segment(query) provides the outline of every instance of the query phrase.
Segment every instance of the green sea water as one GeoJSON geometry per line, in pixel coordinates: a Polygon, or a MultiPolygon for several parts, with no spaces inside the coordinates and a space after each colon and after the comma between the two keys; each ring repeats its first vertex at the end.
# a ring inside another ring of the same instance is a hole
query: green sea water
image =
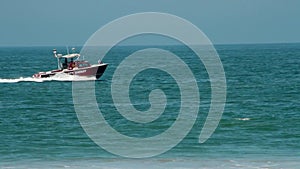
{"type": "MultiPolygon", "coordinates": [[[[162,168],[282,168],[295,168],[299,167],[300,151],[300,44],[253,44],[249,45],[217,45],[216,48],[223,64],[227,83],[227,98],[224,112],[218,127],[212,136],[204,144],[199,144],[198,138],[209,109],[211,96],[210,81],[204,65],[187,46],[154,46],[170,51],[179,56],[192,70],[199,86],[200,98],[200,107],[198,117],[194,126],[187,136],[174,148],[156,157],[148,159],[127,159],[110,153],[100,147],[90,139],[81,126],[74,108],[72,96],[72,82],[63,79],[48,81],[36,81],[30,78],[35,72],[56,69],[56,60],[51,53],[53,47],[0,47],[0,168],[64,168],[68,167],[77,168],[133,168],[137,167],[162,168]]],[[[119,132],[130,137],[144,138],[157,135],[168,129],[176,120],[180,106],[180,88],[174,79],[166,72],[155,69],[148,69],[137,74],[130,85],[130,99],[136,109],[144,111],[150,108],[148,96],[151,91],[158,88],[163,89],[168,101],[164,112],[158,120],[148,124],[140,124],[132,122],[122,117],[118,112],[114,104],[111,94],[111,85],[114,72],[120,63],[125,57],[138,50],[148,48],[148,46],[121,46],[113,48],[104,58],[103,62],[110,63],[103,76],[95,82],[95,91],[99,107],[108,123],[119,132]]],[[[125,148],[116,141],[111,144],[125,148]]],[[[62,46],[59,50],[65,50],[62,46]]]]}

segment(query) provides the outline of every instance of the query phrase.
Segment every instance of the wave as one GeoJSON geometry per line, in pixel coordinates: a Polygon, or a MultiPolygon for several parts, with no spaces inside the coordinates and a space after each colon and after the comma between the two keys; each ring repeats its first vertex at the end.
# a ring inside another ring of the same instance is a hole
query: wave
{"type": "Polygon", "coordinates": [[[0,83],[10,83],[27,82],[40,82],[57,81],[92,81],[97,79],[94,77],[86,77],[73,75],[61,74],[57,74],[51,77],[45,78],[40,78],[26,77],[22,77],[14,79],[1,79],[0,77],[0,83]]]}
{"type": "Polygon", "coordinates": [[[242,121],[247,121],[252,119],[250,118],[234,118],[237,120],[242,121]]]}

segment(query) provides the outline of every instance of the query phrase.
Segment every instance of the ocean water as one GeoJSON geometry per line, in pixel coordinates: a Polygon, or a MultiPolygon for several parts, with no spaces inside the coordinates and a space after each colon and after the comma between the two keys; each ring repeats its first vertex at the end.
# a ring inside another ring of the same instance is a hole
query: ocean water
{"type": "MultiPolygon", "coordinates": [[[[110,153],[99,146],[86,134],[79,121],[74,107],[72,95],[72,83],[70,77],[60,77],[44,80],[37,80],[30,78],[36,72],[56,69],[56,60],[51,54],[53,47],[0,47],[0,168],[299,168],[300,152],[300,44],[252,44],[250,45],[217,45],[216,47],[224,67],[227,85],[227,98],[224,112],[218,127],[214,133],[205,143],[199,144],[198,139],[210,106],[211,94],[209,77],[203,64],[187,46],[152,46],[170,51],[179,56],[189,67],[192,71],[199,87],[200,97],[200,106],[198,116],[193,127],[186,137],[174,148],[156,157],[138,159],[124,158],[110,153]]],[[[137,110],[145,111],[151,107],[148,96],[151,91],[158,88],[163,90],[167,98],[165,110],[161,116],[153,122],[145,124],[135,123],[124,118],[116,109],[111,94],[111,87],[113,74],[123,59],[134,52],[151,46],[118,46],[113,48],[102,61],[110,64],[101,79],[95,82],[95,92],[98,104],[108,124],[122,134],[132,137],[143,138],[155,136],[167,130],[176,120],[180,107],[180,88],[173,77],[164,71],[153,69],[148,69],[138,73],[131,82],[129,94],[132,103],[137,110]]],[[[111,143],[121,149],[127,149],[116,141],[111,143]]],[[[60,51],[64,51],[64,47],[56,48],[60,51]]],[[[85,81],[77,83],[89,83],[85,81]]]]}

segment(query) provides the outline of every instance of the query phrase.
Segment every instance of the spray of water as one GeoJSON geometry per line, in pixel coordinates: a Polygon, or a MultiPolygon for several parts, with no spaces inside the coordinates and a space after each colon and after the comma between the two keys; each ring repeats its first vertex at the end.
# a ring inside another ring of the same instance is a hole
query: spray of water
{"type": "Polygon", "coordinates": [[[72,75],[70,75],[63,73],[59,74],[57,74],[51,77],[45,78],[39,78],[27,77],[23,77],[12,79],[0,79],[0,83],[10,83],[27,82],[39,82],[56,81],[93,81],[97,79],[94,77],[87,77],[72,75]]]}

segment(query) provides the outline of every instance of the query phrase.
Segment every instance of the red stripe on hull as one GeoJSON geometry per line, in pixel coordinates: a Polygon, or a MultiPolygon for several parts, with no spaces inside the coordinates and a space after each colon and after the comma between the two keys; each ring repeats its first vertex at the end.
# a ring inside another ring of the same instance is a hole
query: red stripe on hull
{"type": "Polygon", "coordinates": [[[107,66],[107,64],[103,64],[98,66],[92,67],[82,68],[77,70],[73,70],[73,74],[80,76],[96,76],[97,79],[101,77],[101,76],[104,72],[107,66]]]}

